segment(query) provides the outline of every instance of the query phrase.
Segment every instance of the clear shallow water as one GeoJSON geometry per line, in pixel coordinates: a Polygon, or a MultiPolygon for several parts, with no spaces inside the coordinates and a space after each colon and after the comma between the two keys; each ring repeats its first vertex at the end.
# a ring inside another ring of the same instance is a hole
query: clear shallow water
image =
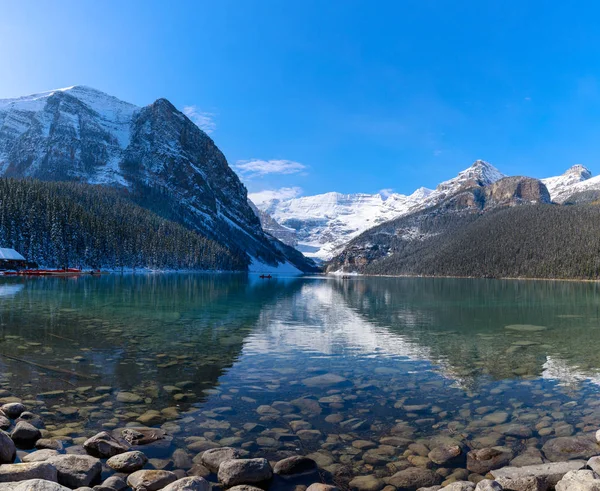
{"type": "Polygon", "coordinates": [[[150,425],[163,426],[175,438],[172,446],[156,456],[168,459],[175,448],[183,448],[193,457],[200,449],[217,444],[244,448],[254,455],[278,459],[293,453],[309,454],[341,479],[360,474],[390,475],[409,455],[407,444],[418,440],[433,449],[443,438],[451,438],[475,449],[499,444],[513,448],[515,456],[530,447],[539,449],[548,438],[591,431],[600,426],[597,392],[600,381],[600,285],[595,283],[436,279],[359,278],[348,280],[314,277],[261,280],[255,277],[218,275],[113,276],[94,278],[0,279],[0,395],[21,397],[45,419],[50,434],[75,444],[100,429],[112,429],[141,420],[150,425]],[[390,435],[407,440],[388,450],[390,435]],[[134,402],[124,403],[118,392],[128,392],[134,402]],[[362,439],[374,445],[352,445],[362,439]]]}

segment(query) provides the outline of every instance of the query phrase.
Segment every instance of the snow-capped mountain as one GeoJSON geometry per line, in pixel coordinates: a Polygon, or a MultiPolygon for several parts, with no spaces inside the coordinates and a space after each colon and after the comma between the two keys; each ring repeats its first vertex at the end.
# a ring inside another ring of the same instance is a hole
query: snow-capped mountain
{"type": "Polygon", "coordinates": [[[246,188],[229,166],[225,157],[210,137],[165,99],[160,99],[145,107],[135,106],[90,87],[75,86],[14,99],[0,100],[0,175],[7,177],[31,177],[46,180],[73,180],[122,188],[126,195],[139,204],[171,220],[179,222],[238,251],[248,253],[248,264],[260,269],[266,264],[280,268],[291,260],[301,269],[310,269],[309,262],[298,253],[264,233],[259,220],[248,204],[246,188]]]}
{"type": "Polygon", "coordinates": [[[542,181],[547,187],[553,201],[558,203],[562,203],[575,193],[590,190],[600,190],[600,176],[593,177],[590,171],[582,165],[574,165],[563,174],[558,176],[542,179],[542,181]]]}
{"type": "Polygon", "coordinates": [[[387,221],[434,205],[463,189],[491,184],[505,176],[489,163],[479,160],[470,167],[461,172],[455,177],[438,185],[435,190],[420,188],[410,195],[394,194],[354,194],[346,195],[332,192],[319,195],[282,200],[273,200],[257,203],[257,207],[271,216],[281,225],[296,230],[298,238],[298,249],[308,256],[323,260],[327,260],[334,256],[346,243],[366,230],[387,221]]]}

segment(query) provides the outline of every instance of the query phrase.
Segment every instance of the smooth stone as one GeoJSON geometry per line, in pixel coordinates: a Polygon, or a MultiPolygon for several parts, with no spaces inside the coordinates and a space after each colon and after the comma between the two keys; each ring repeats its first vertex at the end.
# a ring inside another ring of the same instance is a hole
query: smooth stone
{"type": "Polygon", "coordinates": [[[0,430],[6,430],[10,428],[11,424],[10,420],[6,417],[0,414],[0,430]]]}
{"type": "Polygon", "coordinates": [[[121,477],[115,476],[111,476],[104,481],[101,485],[93,487],[94,491],[110,491],[108,490],[117,491],[122,491],[127,488],[127,484],[125,480],[121,477]]]}
{"type": "Polygon", "coordinates": [[[278,475],[285,476],[314,472],[318,469],[316,462],[308,457],[298,456],[292,456],[276,463],[273,469],[273,473],[278,475]]]}
{"type": "Polygon", "coordinates": [[[600,456],[596,456],[591,458],[587,461],[586,466],[588,467],[595,472],[600,475],[600,456]]]}
{"type": "Polygon", "coordinates": [[[172,456],[173,461],[176,468],[180,469],[189,470],[193,465],[193,463],[189,453],[180,448],[175,450],[172,456]]]}
{"type": "Polygon", "coordinates": [[[108,459],[106,463],[112,469],[118,472],[131,473],[142,469],[148,461],[148,459],[145,454],[139,451],[131,451],[116,455],[108,459]]]}
{"type": "Polygon", "coordinates": [[[34,479],[41,479],[54,482],[57,482],[57,469],[51,464],[47,462],[31,462],[33,463],[5,464],[0,466],[0,482],[5,483],[22,481],[34,479]]]}
{"type": "Polygon", "coordinates": [[[129,404],[134,404],[143,402],[144,399],[140,396],[136,394],[129,392],[119,392],[118,394],[117,392],[116,400],[119,402],[129,404]]]}
{"type": "Polygon", "coordinates": [[[475,491],[502,491],[503,489],[501,485],[496,481],[488,479],[483,479],[477,483],[476,488],[475,486],[475,491]]]}
{"type": "Polygon", "coordinates": [[[544,326],[531,325],[523,324],[514,324],[516,325],[511,325],[505,326],[505,329],[510,330],[522,332],[539,332],[544,331],[548,328],[544,326]]]}
{"type": "Polygon", "coordinates": [[[504,447],[493,447],[476,450],[471,450],[467,455],[467,461],[466,468],[470,471],[479,474],[484,475],[493,469],[497,469],[506,466],[514,456],[511,449],[504,447]]]}
{"type": "Polygon", "coordinates": [[[143,445],[148,445],[167,438],[165,431],[160,429],[139,427],[129,427],[112,433],[119,436],[132,446],[143,445]]]}
{"type": "Polygon", "coordinates": [[[272,476],[272,470],[268,461],[263,458],[256,458],[254,459],[237,459],[227,460],[221,463],[218,470],[218,479],[226,488],[240,484],[254,484],[268,481],[272,476]]]}
{"type": "Polygon", "coordinates": [[[11,434],[11,437],[17,446],[21,446],[25,448],[32,448],[35,444],[42,436],[40,430],[31,424],[24,421],[21,421],[16,425],[11,434]]]}
{"type": "Polygon", "coordinates": [[[428,469],[414,467],[410,467],[396,473],[385,480],[386,483],[396,487],[405,491],[415,491],[419,488],[437,485],[441,482],[441,476],[428,469]]]}
{"type": "Polygon", "coordinates": [[[206,450],[201,456],[201,463],[213,473],[218,473],[221,463],[228,460],[240,459],[242,456],[241,452],[237,449],[229,447],[222,447],[206,450]]]}
{"type": "Polygon", "coordinates": [[[55,450],[45,449],[43,450],[38,450],[26,455],[21,458],[22,461],[26,463],[31,462],[40,462],[45,461],[54,456],[59,455],[59,452],[55,450]]]}
{"type": "MultiPolygon", "coordinates": [[[[307,491],[338,491],[340,490],[336,487],[332,485],[328,485],[320,483],[314,483],[309,486],[306,490],[307,491]]],[[[232,490],[235,488],[231,488],[232,490]]]]}
{"type": "Polygon", "coordinates": [[[428,453],[428,458],[434,463],[439,465],[446,466],[450,463],[456,460],[462,453],[462,448],[458,445],[445,445],[436,447],[428,453]]]}
{"type": "Polygon", "coordinates": [[[537,479],[545,486],[553,487],[568,472],[585,468],[586,462],[580,460],[578,461],[573,461],[550,463],[546,463],[538,465],[521,467],[505,467],[500,469],[492,470],[491,474],[504,488],[512,489],[509,484],[513,481],[526,480],[532,477],[537,479]]]}
{"type": "Polygon", "coordinates": [[[70,491],[70,489],[63,486],[57,483],[48,480],[40,479],[33,479],[15,483],[15,487],[11,487],[11,491],[70,491]]]}
{"type": "Polygon", "coordinates": [[[14,403],[9,403],[5,404],[0,407],[1,411],[10,419],[15,419],[19,417],[25,410],[26,412],[26,407],[22,403],[16,402],[12,402],[14,403]]]}
{"type": "Polygon", "coordinates": [[[471,482],[467,481],[456,481],[444,487],[443,489],[449,491],[474,491],[475,489],[475,484],[471,482]]]}
{"type": "Polygon", "coordinates": [[[516,467],[520,467],[532,465],[536,465],[544,463],[543,457],[541,453],[536,447],[530,447],[510,461],[510,466],[516,467]]]}
{"type": "Polygon", "coordinates": [[[600,491],[600,478],[593,470],[580,470],[578,471],[569,471],[556,485],[556,491],[600,491]]]}
{"type": "Polygon", "coordinates": [[[587,459],[600,454],[600,448],[593,438],[589,437],[558,437],[547,441],[542,447],[542,451],[548,460],[555,462],[559,462],[567,460],[580,459],[587,459]]]}
{"type": "Polygon", "coordinates": [[[305,398],[299,398],[291,401],[292,404],[301,410],[312,415],[317,415],[321,414],[322,410],[319,404],[316,400],[304,397],[305,398]]]}
{"type": "Polygon", "coordinates": [[[230,490],[227,491],[265,491],[261,488],[255,487],[256,486],[246,485],[238,485],[228,489],[230,490]]]}
{"type": "Polygon", "coordinates": [[[102,470],[102,464],[98,459],[85,455],[58,455],[51,458],[47,461],[56,467],[58,474],[58,482],[63,485],[73,489],[80,487],[87,486],[99,480],[102,470]]]}
{"type": "Polygon", "coordinates": [[[356,477],[350,481],[349,486],[352,491],[379,491],[384,488],[385,482],[375,476],[370,475],[368,476],[362,476],[356,477]]]}
{"type": "Polygon", "coordinates": [[[208,481],[201,477],[185,477],[174,482],[163,488],[163,491],[210,491],[211,487],[208,481]]]}
{"type": "Polygon", "coordinates": [[[162,470],[140,470],[129,475],[127,479],[127,484],[135,491],[145,489],[145,491],[157,491],[178,480],[177,477],[173,472],[162,470]]]}
{"type": "Polygon", "coordinates": [[[509,416],[510,415],[506,412],[497,412],[489,414],[488,414],[483,417],[483,420],[494,424],[502,424],[506,422],[509,416]]]}
{"type": "Polygon", "coordinates": [[[9,464],[15,461],[16,455],[16,448],[14,442],[6,432],[0,430],[0,464],[9,464]]]}
{"type": "Polygon", "coordinates": [[[108,432],[104,431],[97,434],[85,441],[83,445],[86,451],[91,455],[100,458],[109,458],[122,453],[129,451],[130,447],[125,442],[117,440],[108,432]]]}
{"type": "Polygon", "coordinates": [[[309,387],[323,387],[341,384],[347,381],[347,379],[338,375],[331,373],[321,375],[304,379],[302,382],[305,385],[309,387]]]}

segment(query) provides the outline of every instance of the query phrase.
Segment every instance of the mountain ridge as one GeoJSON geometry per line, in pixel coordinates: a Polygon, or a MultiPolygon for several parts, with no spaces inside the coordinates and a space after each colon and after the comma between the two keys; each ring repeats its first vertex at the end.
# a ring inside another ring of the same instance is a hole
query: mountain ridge
{"type": "Polygon", "coordinates": [[[314,265],[264,232],[258,218],[247,203],[247,190],[212,139],[163,97],[144,107],[136,106],[87,86],[74,86],[17,98],[0,100],[0,176],[62,181],[77,181],[125,188],[131,200],[170,220],[175,221],[238,252],[246,252],[248,265],[264,271],[270,266],[277,268],[287,263],[290,270],[314,270],[314,265]]]}

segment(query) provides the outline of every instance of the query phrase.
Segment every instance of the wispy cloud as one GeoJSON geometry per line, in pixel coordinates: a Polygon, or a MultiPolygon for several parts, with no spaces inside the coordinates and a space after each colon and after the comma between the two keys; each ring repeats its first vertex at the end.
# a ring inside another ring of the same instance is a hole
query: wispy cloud
{"type": "Polygon", "coordinates": [[[183,113],[193,122],[201,129],[208,134],[212,133],[216,128],[216,124],[214,120],[215,114],[213,113],[202,111],[195,105],[185,106],[183,109],[183,113]]]}
{"type": "Polygon", "coordinates": [[[243,175],[248,178],[265,176],[271,174],[295,174],[306,170],[307,166],[298,162],[287,160],[266,160],[253,159],[249,160],[241,160],[236,162],[234,168],[243,175]]]}
{"type": "Polygon", "coordinates": [[[265,190],[249,194],[249,197],[253,203],[259,206],[264,203],[273,200],[284,200],[288,199],[295,198],[301,195],[303,190],[299,187],[281,187],[283,188],[269,190],[265,190]]]}

